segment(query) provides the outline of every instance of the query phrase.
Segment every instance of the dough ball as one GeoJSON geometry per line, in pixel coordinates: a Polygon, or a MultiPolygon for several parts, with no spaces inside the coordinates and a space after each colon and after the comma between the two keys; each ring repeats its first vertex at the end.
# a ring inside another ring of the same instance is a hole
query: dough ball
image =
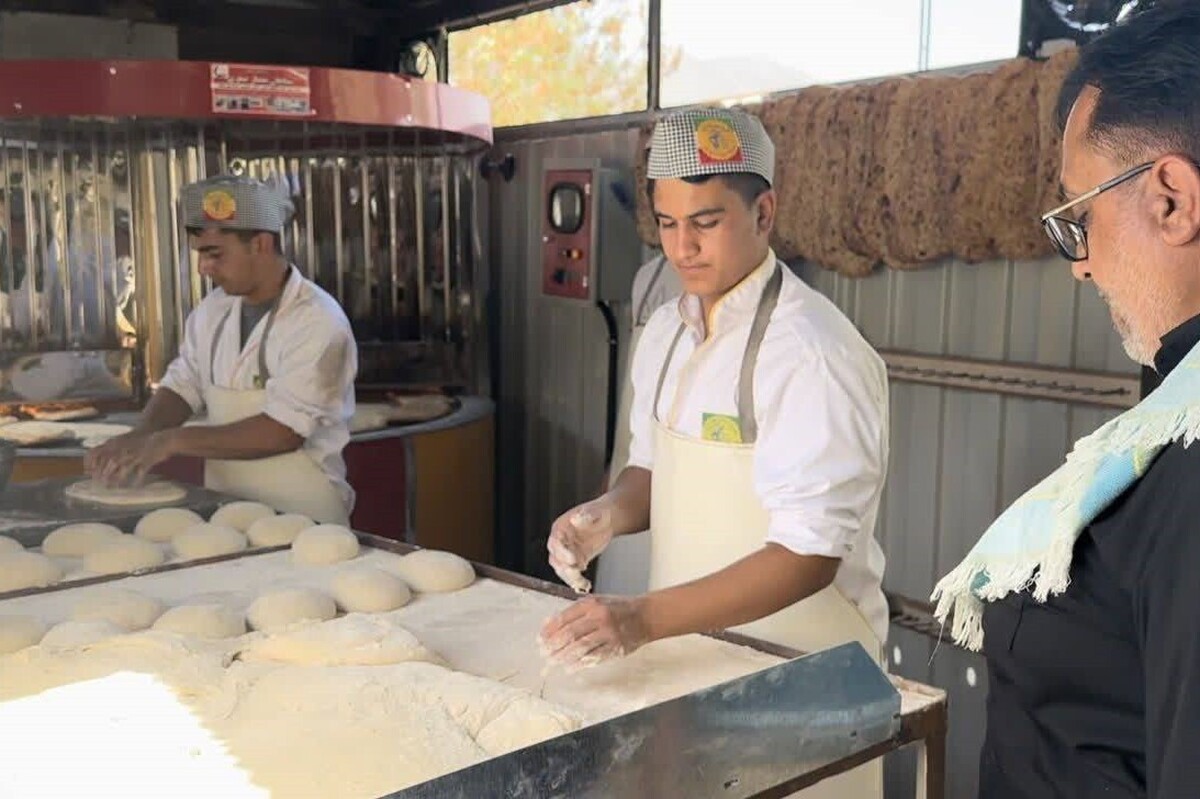
{"type": "Polygon", "coordinates": [[[100,523],[77,523],[60,527],[50,533],[43,541],[42,550],[45,555],[68,557],[84,557],[101,548],[118,540],[124,535],[120,529],[112,525],[100,523]]]}
{"type": "Polygon", "coordinates": [[[396,569],[402,579],[414,590],[421,593],[449,592],[461,589],[471,584],[475,578],[475,572],[469,561],[453,553],[443,551],[426,549],[413,552],[401,558],[396,569]]]}
{"type": "Polygon", "coordinates": [[[356,612],[363,613],[386,612],[402,607],[411,600],[411,591],[405,582],[396,575],[375,567],[362,567],[341,572],[331,582],[331,593],[338,605],[348,613],[356,612]]]}
{"type": "Polygon", "coordinates": [[[299,588],[297,589],[283,589],[263,594],[252,603],[247,612],[247,620],[253,629],[268,632],[284,629],[294,624],[305,621],[324,621],[334,618],[337,612],[334,601],[327,595],[313,589],[299,588]]]}
{"type": "Polygon", "coordinates": [[[225,605],[214,603],[185,605],[169,609],[158,618],[153,625],[154,630],[163,631],[206,639],[220,639],[240,636],[246,632],[245,617],[240,613],[225,605]]]}
{"type": "Polygon", "coordinates": [[[234,553],[245,549],[247,545],[246,537],[238,530],[226,525],[213,523],[201,523],[176,536],[171,543],[175,552],[184,560],[192,560],[234,553]]]}
{"type": "Polygon", "coordinates": [[[61,567],[50,558],[42,554],[30,552],[15,552],[0,555],[0,592],[14,591],[47,586],[62,580],[63,574],[61,567]]]}
{"type": "Polygon", "coordinates": [[[108,621],[130,632],[146,629],[163,613],[163,605],[158,600],[130,590],[112,588],[92,595],[78,602],[71,611],[70,618],[75,621],[108,621]]]}
{"type": "Polygon", "coordinates": [[[63,649],[85,647],[99,642],[103,640],[124,634],[127,630],[109,621],[101,620],[79,621],[72,620],[59,623],[50,629],[41,640],[41,647],[63,649]]]}
{"type": "Polygon", "coordinates": [[[46,625],[36,617],[25,615],[5,615],[0,617],[0,655],[11,654],[37,644],[42,638],[46,632],[46,625]]]}
{"type": "Polygon", "coordinates": [[[440,662],[440,658],[425,648],[419,640],[408,631],[372,616],[354,614],[334,620],[272,635],[254,642],[239,657],[249,662],[266,661],[308,666],[358,666],[383,665],[414,661],[440,662]]]}
{"type": "Polygon", "coordinates": [[[203,523],[204,519],[199,514],[184,508],[163,508],[150,512],[141,518],[134,529],[134,535],[156,542],[169,542],[177,535],[196,525],[203,523]]]}
{"type": "Polygon", "coordinates": [[[24,551],[24,547],[20,542],[13,538],[8,536],[0,536],[0,555],[24,551]]]}
{"type": "Polygon", "coordinates": [[[83,565],[86,570],[95,575],[120,574],[155,567],[163,564],[166,558],[159,546],[151,542],[132,536],[123,536],[121,540],[110,543],[86,556],[83,565]]]}
{"type": "Polygon", "coordinates": [[[263,518],[275,515],[275,511],[265,504],[249,501],[235,501],[220,507],[212,516],[209,521],[214,524],[226,525],[244,533],[255,522],[263,518]]]}
{"type": "Polygon", "coordinates": [[[310,565],[323,565],[353,559],[359,553],[359,544],[356,536],[347,528],[340,525],[322,524],[305,529],[298,534],[292,544],[292,557],[295,562],[310,565]]]}
{"type": "Polygon", "coordinates": [[[256,547],[282,546],[291,544],[300,532],[314,525],[313,521],[308,517],[300,514],[284,514],[261,518],[253,523],[246,532],[248,538],[251,544],[256,547]]]}

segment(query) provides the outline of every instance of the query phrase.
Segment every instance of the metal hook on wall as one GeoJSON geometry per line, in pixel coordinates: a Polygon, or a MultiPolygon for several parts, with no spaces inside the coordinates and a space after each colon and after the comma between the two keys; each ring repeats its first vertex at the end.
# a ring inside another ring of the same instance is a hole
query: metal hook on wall
{"type": "Polygon", "coordinates": [[[511,181],[515,174],[515,156],[508,152],[502,159],[494,161],[489,160],[485,157],[481,159],[480,168],[480,174],[485,179],[490,178],[492,174],[498,173],[502,176],[505,182],[511,181]]]}

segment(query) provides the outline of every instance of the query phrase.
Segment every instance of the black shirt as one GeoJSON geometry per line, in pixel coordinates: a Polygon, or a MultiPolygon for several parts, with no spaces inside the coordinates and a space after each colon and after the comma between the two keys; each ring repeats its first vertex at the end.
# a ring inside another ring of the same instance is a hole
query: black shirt
{"type": "MultiPolygon", "coordinates": [[[[1024,593],[986,604],[983,621],[989,672],[988,719],[979,780],[981,799],[1132,797],[1174,799],[1200,796],[1200,443],[1188,447],[1176,442],[1162,451],[1144,476],[1085,528],[1076,542],[1067,591],[1040,604],[1024,593]]],[[[1164,377],[1200,340],[1200,316],[1164,336],[1155,366],[1164,377]]]]}

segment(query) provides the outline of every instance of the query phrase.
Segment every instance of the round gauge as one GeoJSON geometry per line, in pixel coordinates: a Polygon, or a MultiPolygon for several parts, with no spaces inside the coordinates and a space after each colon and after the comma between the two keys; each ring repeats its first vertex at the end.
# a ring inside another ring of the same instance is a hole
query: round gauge
{"type": "Polygon", "coordinates": [[[551,189],[548,200],[549,220],[552,228],[555,232],[563,234],[572,234],[576,232],[582,227],[584,215],[584,191],[580,185],[572,183],[559,183],[551,189]]]}

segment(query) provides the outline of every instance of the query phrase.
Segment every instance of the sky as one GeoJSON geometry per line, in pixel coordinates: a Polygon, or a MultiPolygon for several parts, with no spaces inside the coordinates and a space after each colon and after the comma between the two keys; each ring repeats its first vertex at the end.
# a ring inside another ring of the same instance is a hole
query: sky
{"type": "MultiPolygon", "coordinates": [[[[679,53],[679,67],[662,77],[660,103],[664,107],[723,100],[740,100],[815,84],[830,84],[920,71],[923,7],[928,9],[930,24],[928,68],[933,69],[1012,58],[1017,56],[1022,0],[661,0],[664,54],[679,53]]],[[[597,25],[614,16],[623,21],[621,41],[633,65],[644,51],[647,23],[644,12],[647,0],[590,0],[597,25]]],[[[558,8],[539,13],[566,13],[558,8]]]]}
{"type": "MultiPolygon", "coordinates": [[[[680,48],[688,61],[720,60],[727,67],[743,59],[772,61],[782,67],[781,76],[807,75],[813,83],[831,83],[915,71],[919,68],[922,0],[662,0],[663,48],[680,48]],[[789,14],[796,19],[795,23],[780,23],[789,14]]],[[[1015,57],[1018,49],[1021,0],[929,0],[931,13],[930,68],[1015,57]]],[[[699,91],[690,75],[683,85],[663,94],[664,106],[713,98],[681,96],[699,91]]],[[[793,86],[746,86],[746,94],[785,89],[793,86]]]]}

